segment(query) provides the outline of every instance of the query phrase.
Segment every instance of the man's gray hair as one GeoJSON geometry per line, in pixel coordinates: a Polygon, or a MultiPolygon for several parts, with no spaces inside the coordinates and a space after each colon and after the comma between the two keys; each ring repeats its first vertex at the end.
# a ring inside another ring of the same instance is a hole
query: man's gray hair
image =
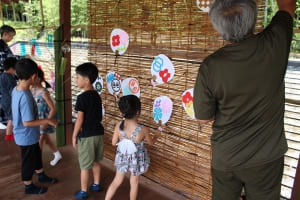
{"type": "Polygon", "coordinates": [[[209,14],[210,15],[210,19],[214,27],[222,36],[226,40],[233,42],[238,42],[244,39],[248,35],[253,33],[255,27],[257,16],[257,8],[255,0],[214,0],[211,7],[209,14]]]}

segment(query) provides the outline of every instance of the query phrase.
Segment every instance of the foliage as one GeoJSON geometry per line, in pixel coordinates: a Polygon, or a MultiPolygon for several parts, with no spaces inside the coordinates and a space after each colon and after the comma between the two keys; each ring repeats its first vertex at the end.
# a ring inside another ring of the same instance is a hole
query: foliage
{"type": "MultiPolygon", "coordinates": [[[[27,2],[19,1],[19,3],[3,4],[2,8],[4,17],[4,23],[12,26],[17,29],[17,34],[14,41],[21,40],[31,40],[32,38],[36,38],[42,41],[47,41],[47,34],[53,34],[54,30],[59,26],[59,0],[42,0],[43,13],[41,11],[40,0],[30,0],[27,2]],[[42,18],[42,14],[44,18],[44,24],[42,18]]],[[[74,30],[76,33],[84,31],[80,26],[86,26],[88,23],[87,0],[71,0],[71,25],[79,27],[74,30]]]]}

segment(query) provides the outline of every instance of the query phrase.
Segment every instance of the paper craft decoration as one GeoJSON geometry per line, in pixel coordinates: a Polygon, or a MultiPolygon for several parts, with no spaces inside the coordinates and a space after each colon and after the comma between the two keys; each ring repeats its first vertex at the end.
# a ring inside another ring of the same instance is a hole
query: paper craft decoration
{"type": "Polygon", "coordinates": [[[116,28],[118,29],[113,29],[110,36],[110,42],[111,48],[114,53],[116,53],[116,51],[118,51],[118,55],[121,55],[125,53],[128,47],[129,43],[129,38],[128,33],[121,29],[116,28]]]}
{"type": "Polygon", "coordinates": [[[175,71],[173,64],[167,56],[163,54],[158,54],[160,55],[156,56],[152,64],[151,68],[152,80],[159,84],[167,83],[168,82],[174,77],[175,71]]]}
{"type": "Polygon", "coordinates": [[[14,55],[15,54],[17,53],[17,43],[14,43],[11,47],[11,49],[14,55]]]}
{"type": "Polygon", "coordinates": [[[120,93],[121,89],[121,81],[120,74],[117,72],[109,72],[106,76],[106,78],[107,88],[110,94],[114,95],[118,95],[120,93]]]}
{"type": "Polygon", "coordinates": [[[42,55],[41,49],[40,48],[36,40],[37,39],[32,39],[32,55],[35,55],[35,51],[39,57],[42,55]],[[34,50],[34,54],[33,52],[34,50]]]}
{"type": "Polygon", "coordinates": [[[161,121],[161,124],[165,124],[170,118],[172,113],[173,105],[173,103],[169,97],[165,96],[161,96],[156,98],[153,104],[153,117],[155,122],[158,123],[161,121]]]}
{"type": "Polygon", "coordinates": [[[184,109],[189,116],[193,119],[195,119],[195,117],[193,105],[193,94],[194,88],[190,89],[189,89],[185,91],[182,95],[182,104],[184,108],[184,109]]]}
{"type": "Polygon", "coordinates": [[[26,54],[26,47],[24,43],[20,43],[20,56],[23,56],[21,57],[26,56],[27,52],[26,54]]]}
{"type": "Polygon", "coordinates": [[[207,12],[208,13],[210,9],[211,3],[211,1],[207,0],[196,0],[196,4],[199,9],[203,12],[207,12]]]}
{"type": "Polygon", "coordinates": [[[127,78],[122,81],[122,90],[123,96],[130,95],[135,95],[140,98],[140,88],[138,80],[134,78],[127,78]]]}
{"type": "Polygon", "coordinates": [[[48,34],[48,48],[52,48],[53,46],[53,36],[50,34],[48,34]]]}
{"type": "Polygon", "coordinates": [[[101,94],[104,87],[103,86],[103,78],[99,75],[93,84],[94,89],[100,94],[101,94]]]}

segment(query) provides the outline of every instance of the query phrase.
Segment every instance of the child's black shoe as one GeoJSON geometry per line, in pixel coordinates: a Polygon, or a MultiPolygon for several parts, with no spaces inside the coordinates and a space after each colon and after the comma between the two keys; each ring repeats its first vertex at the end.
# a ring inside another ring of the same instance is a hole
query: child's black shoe
{"type": "Polygon", "coordinates": [[[48,177],[43,171],[42,173],[38,173],[38,181],[40,182],[47,183],[51,183],[53,184],[58,182],[59,181],[55,178],[48,177]]]}
{"type": "Polygon", "coordinates": [[[47,188],[45,187],[38,187],[31,183],[30,185],[25,185],[25,194],[42,194],[46,192],[47,190],[47,188]]]}

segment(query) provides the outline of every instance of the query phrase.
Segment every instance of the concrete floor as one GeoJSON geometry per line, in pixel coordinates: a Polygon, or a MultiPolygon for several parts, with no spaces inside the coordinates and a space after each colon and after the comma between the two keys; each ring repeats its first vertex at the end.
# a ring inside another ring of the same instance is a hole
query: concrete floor
{"type": "MultiPolygon", "coordinates": [[[[2,129],[0,132],[0,199],[11,200],[67,200],[74,199],[73,197],[74,193],[80,189],[80,171],[76,151],[70,146],[66,146],[59,148],[64,158],[55,166],[53,168],[49,163],[52,158],[52,154],[48,148],[44,148],[43,156],[44,170],[48,176],[55,177],[59,180],[59,183],[53,185],[49,184],[41,184],[37,182],[36,175],[33,176],[33,181],[39,185],[43,185],[48,187],[48,191],[44,194],[40,195],[25,195],[23,183],[21,181],[20,171],[21,167],[20,152],[19,147],[13,142],[8,142],[3,140],[4,136],[4,132],[2,129]]],[[[138,199],[143,200],[153,199],[158,200],[184,200],[186,198],[163,187],[141,176],[138,199]]],[[[102,163],[101,180],[101,184],[104,190],[100,192],[89,192],[89,200],[101,200],[105,198],[105,193],[115,174],[115,169],[111,160],[105,159],[102,163]]],[[[129,199],[129,181],[127,178],[118,190],[113,200],[125,200],[129,199]]]]}

